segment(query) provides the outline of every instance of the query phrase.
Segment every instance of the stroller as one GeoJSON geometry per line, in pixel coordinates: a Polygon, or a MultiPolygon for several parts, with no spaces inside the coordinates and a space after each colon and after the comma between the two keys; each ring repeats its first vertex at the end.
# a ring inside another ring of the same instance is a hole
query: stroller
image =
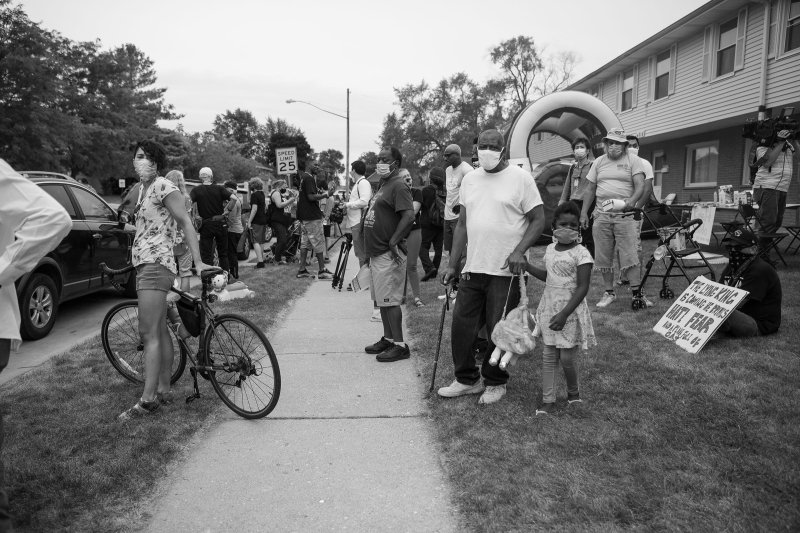
{"type": "MultiPolygon", "coordinates": [[[[675,295],[669,284],[669,277],[684,277],[690,284],[693,279],[689,274],[688,270],[702,269],[712,281],[716,281],[714,272],[709,261],[693,238],[695,232],[702,224],[702,219],[695,219],[684,222],[674,213],[669,205],[661,204],[656,206],[634,211],[633,216],[638,217],[644,216],[659,239],[657,246],[647,263],[641,281],[641,287],[644,288],[649,277],[663,278],[662,285],[659,295],[661,299],[672,299],[675,295]],[[665,220],[664,224],[659,227],[656,222],[660,220],[665,220]],[[667,217],[655,217],[656,211],[667,217]],[[673,272],[676,266],[679,271],[673,272]],[[653,269],[658,266],[658,271],[653,269]]],[[[635,298],[632,303],[632,309],[637,310],[646,308],[645,300],[635,298]]]]}
{"type": "MultiPolygon", "coordinates": [[[[302,233],[302,227],[299,221],[295,220],[288,228],[288,237],[286,247],[283,254],[284,258],[288,262],[293,262],[297,261],[297,256],[300,248],[302,233]]],[[[279,261],[281,258],[275,258],[275,250],[277,243],[273,243],[270,248],[272,255],[274,261],[279,261]]]]}

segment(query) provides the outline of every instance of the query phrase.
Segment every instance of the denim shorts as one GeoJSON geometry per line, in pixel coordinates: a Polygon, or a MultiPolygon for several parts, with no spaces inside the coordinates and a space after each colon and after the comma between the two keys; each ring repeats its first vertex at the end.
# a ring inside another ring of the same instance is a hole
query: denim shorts
{"type": "Polygon", "coordinates": [[[171,271],[161,264],[155,263],[140,264],[136,268],[136,287],[137,291],[142,290],[158,290],[168,292],[173,285],[176,276],[171,271]]]}
{"type": "Polygon", "coordinates": [[[303,230],[301,241],[301,249],[312,250],[316,254],[324,253],[325,249],[325,240],[322,219],[317,220],[301,221],[301,223],[303,230]]]}
{"type": "Polygon", "coordinates": [[[637,248],[640,225],[632,216],[624,216],[596,212],[593,227],[593,235],[595,247],[595,270],[608,272],[612,271],[615,252],[618,253],[620,270],[625,271],[640,264],[637,248]]]}

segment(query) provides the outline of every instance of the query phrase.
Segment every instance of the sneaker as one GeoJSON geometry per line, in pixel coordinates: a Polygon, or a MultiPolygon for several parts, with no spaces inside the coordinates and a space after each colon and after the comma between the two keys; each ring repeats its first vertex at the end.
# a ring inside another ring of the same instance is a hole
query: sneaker
{"type": "Polygon", "coordinates": [[[616,281],[616,284],[619,286],[630,286],[630,282],[631,281],[627,280],[620,279],[616,281]]]}
{"type": "Polygon", "coordinates": [[[506,384],[494,386],[487,386],[483,394],[479,399],[478,404],[489,404],[494,403],[500,400],[506,393],[506,384]]]}
{"type": "Polygon", "coordinates": [[[260,261],[256,263],[255,268],[263,268],[265,267],[265,263],[262,261],[260,261]]]}
{"type": "Polygon", "coordinates": [[[276,264],[281,265],[286,265],[287,263],[288,262],[284,259],[279,260],[276,264]]]}
{"type": "Polygon", "coordinates": [[[577,404],[581,404],[582,402],[579,392],[574,394],[568,394],[567,400],[569,405],[577,404]]]}
{"type": "Polygon", "coordinates": [[[535,415],[539,416],[540,415],[550,415],[554,414],[556,407],[556,403],[543,403],[540,407],[536,409],[535,415]]]}
{"type": "Polygon", "coordinates": [[[406,345],[402,346],[392,343],[393,345],[389,348],[376,356],[376,360],[379,362],[392,362],[410,358],[410,348],[406,345]]]}
{"type": "Polygon", "coordinates": [[[425,305],[418,296],[414,300],[414,305],[417,307],[424,307],[425,305]]]}
{"type": "Polygon", "coordinates": [[[318,272],[317,279],[320,280],[332,280],[333,278],[333,273],[329,271],[326,269],[323,270],[318,272]]]}
{"type": "Polygon", "coordinates": [[[601,308],[605,308],[616,300],[616,294],[612,292],[605,292],[602,297],[601,300],[597,302],[596,307],[601,308]]]}
{"type": "Polygon", "coordinates": [[[472,394],[477,394],[483,392],[484,388],[483,384],[480,380],[471,385],[463,384],[455,380],[449,386],[445,387],[439,388],[437,392],[439,396],[449,398],[472,394]]]}
{"type": "Polygon", "coordinates": [[[173,403],[175,395],[173,390],[169,390],[168,392],[164,393],[156,393],[156,400],[162,405],[168,405],[173,403]]]}
{"type": "Polygon", "coordinates": [[[123,421],[151,414],[157,410],[161,405],[157,399],[149,402],[140,399],[133,407],[125,411],[118,416],[118,420],[123,421]]]}
{"type": "Polygon", "coordinates": [[[381,322],[382,324],[382,318],[379,309],[374,309],[372,315],[370,319],[371,322],[381,322]]]}
{"type": "Polygon", "coordinates": [[[348,283],[346,290],[351,292],[353,291],[352,284],[350,283],[348,283]]]}
{"type": "Polygon", "coordinates": [[[388,340],[384,337],[380,337],[382,338],[377,342],[364,348],[365,352],[371,354],[379,354],[395,345],[393,342],[388,340]]]}
{"type": "Polygon", "coordinates": [[[331,262],[330,258],[326,257],[325,259],[324,257],[324,263],[326,263],[327,264],[331,262]]]}
{"type": "Polygon", "coordinates": [[[300,270],[297,273],[296,277],[299,278],[309,278],[314,276],[306,269],[304,268],[300,270]]]}

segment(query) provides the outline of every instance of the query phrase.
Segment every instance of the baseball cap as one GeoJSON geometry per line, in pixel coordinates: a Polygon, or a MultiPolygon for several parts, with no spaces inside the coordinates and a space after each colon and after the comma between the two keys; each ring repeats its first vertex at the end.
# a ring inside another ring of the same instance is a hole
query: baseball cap
{"type": "Polygon", "coordinates": [[[608,131],[605,137],[603,137],[603,141],[610,140],[618,142],[627,144],[629,142],[623,129],[616,128],[608,131]]]}
{"type": "Polygon", "coordinates": [[[200,169],[199,174],[200,179],[204,177],[208,178],[212,178],[213,174],[212,170],[208,167],[204,167],[200,169]]]}
{"type": "Polygon", "coordinates": [[[722,240],[723,243],[727,242],[741,246],[753,246],[757,244],[755,235],[750,231],[744,228],[738,228],[728,234],[730,235],[722,240]]]}

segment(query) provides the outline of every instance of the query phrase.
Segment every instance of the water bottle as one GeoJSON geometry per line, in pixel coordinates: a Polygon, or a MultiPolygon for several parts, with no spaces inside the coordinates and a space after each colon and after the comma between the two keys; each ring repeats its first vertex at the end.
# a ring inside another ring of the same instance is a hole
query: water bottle
{"type": "Polygon", "coordinates": [[[713,202],[715,205],[718,204],[718,192],[715,190],[714,189],[713,196],[713,202]]]}

